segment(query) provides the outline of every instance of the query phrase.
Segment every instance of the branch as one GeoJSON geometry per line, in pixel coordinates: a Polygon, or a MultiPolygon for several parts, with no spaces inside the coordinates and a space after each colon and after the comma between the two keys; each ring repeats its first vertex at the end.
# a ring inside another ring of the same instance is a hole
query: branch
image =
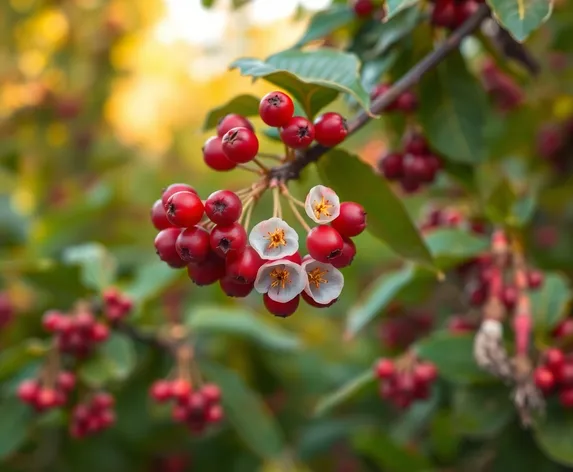
{"type": "MultiPolygon", "coordinates": [[[[458,48],[462,40],[480,26],[483,20],[489,16],[490,12],[488,5],[482,4],[474,14],[448,37],[440,46],[426,56],[393,85],[387,92],[373,101],[371,108],[372,114],[379,114],[402,94],[420,81],[423,75],[438,65],[450,53],[458,48]]],[[[284,182],[298,178],[302,170],[311,163],[316,161],[330,149],[318,144],[303,152],[298,152],[295,160],[271,169],[270,176],[284,182]]],[[[348,124],[348,135],[352,135],[372,119],[365,111],[360,111],[348,124]]]]}
{"type": "Polygon", "coordinates": [[[153,334],[145,333],[141,331],[134,326],[121,321],[114,324],[113,328],[131,338],[134,340],[158,349],[169,349],[171,346],[167,343],[161,341],[158,336],[153,334]]]}
{"type": "Polygon", "coordinates": [[[492,37],[493,41],[505,56],[520,63],[534,76],[538,75],[540,71],[540,66],[537,60],[532,55],[524,45],[518,42],[510,35],[508,31],[503,28],[496,23],[497,27],[492,37]]]}

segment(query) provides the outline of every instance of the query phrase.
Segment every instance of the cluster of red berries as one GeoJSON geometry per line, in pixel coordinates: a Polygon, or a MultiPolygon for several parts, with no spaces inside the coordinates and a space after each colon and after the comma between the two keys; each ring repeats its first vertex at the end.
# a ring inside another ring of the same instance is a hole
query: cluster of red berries
{"type": "Polygon", "coordinates": [[[117,289],[112,287],[105,290],[102,295],[103,301],[103,309],[104,315],[112,324],[123,319],[128,316],[133,308],[133,303],[130,297],[129,297],[117,289]]]}
{"type": "Polygon", "coordinates": [[[559,349],[555,348],[549,348],[543,355],[541,365],[536,368],[534,372],[534,381],[538,388],[547,396],[557,392],[560,403],[567,408],[573,408],[573,357],[565,355],[565,353],[559,349]]]}
{"type": "Polygon", "coordinates": [[[395,362],[391,359],[383,358],[377,361],[375,365],[375,374],[380,381],[380,393],[381,397],[389,401],[399,408],[407,408],[415,401],[429,398],[431,386],[437,377],[438,371],[434,364],[417,360],[403,359],[407,362],[395,362]]]}
{"type": "Polygon", "coordinates": [[[219,387],[214,384],[205,384],[198,390],[194,390],[190,382],[182,379],[177,379],[173,381],[165,380],[158,380],[150,387],[150,395],[155,402],[162,403],[173,401],[172,416],[173,420],[178,423],[184,423],[192,433],[199,434],[203,432],[209,424],[219,423],[223,418],[224,413],[220,403],[221,393],[219,387]]]}
{"type": "Polygon", "coordinates": [[[388,317],[384,319],[380,325],[379,333],[379,337],[385,347],[392,350],[402,350],[406,348],[415,341],[429,333],[434,323],[434,320],[431,314],[426,312],[404,312],[401,310],[388,310],[388,317]]]}
{"type": "Polygon", "coordinates": [[[455,208],[443,207],[445,208],[429,208],[425,213],[420,221],[419,226],[422,232],[425,232],[440,228],[465,229],[476,234],[485,234],[487,230],[484,221],[476,218],[470,219],[466,218],[464,214],[455,208]]]}
{"type": "Polygon", "coordinates": [[[90,353],[96,345],[106,341],[109,335],[109,329],[107,325],[101,322],[97,321],[93,314],[86,309],[81,309],[72,314],[67,314],[54,310],[47,311],[44,315],[42,321],[44,329],[56,336],[56,343],[60,351],[71,354],[78,357],[84,357],[90,353]]]}
{"type": "Polygon", "coordinates": [[[451,29],[459,28],[477,9],[480,3],[483,3],[484,0],[432,0],[433,4],[431,19],[431,23],[436,26],[451,29]]]}
{"type": "Polygon", "coordinates": [[[537,152],[541,157],[552,165],[558,171],[570,170],[570,155],[573,148],[573,118],[571,117],[564,122],[554,123],[549,123],[545,125],[538,131],[537,136],[536,148],[537,152]]]}
{"type": "Polygon", "coordinates": [[[74,389],[76,382],[75,376],[72,372],[66,371],[60,371],[54,380],[52,386],[40,379],[27,379],[21,382],[17,391],[17,396],[21,401],[34,407],[35,411],[42,412],[54,408],[60,407],[66,404],[70,393],[74,389]]]}
{"type": "Polygon", "coordinates": [[[73,438],[79,439],[102,431],[112,426],[115,422],[115,413],[113,408],[115,403],[113,396],[106,392],[98,392],[93,395],[89,401],[76,405],[72,411],[70,427],[70,433],[73,438]]]}
{"type": "MultiPolygon", "coordinates": [[[[412,113],[418,108],[418,101],[414,92],[410,91],[404,91],[389,105],[383,110],[386,112],[393,112],[412,113]]],[[[371,101],[383,96],[391,87],[391,84],[387,83],[380,83],[373,88],[370,94],[371,101]]]]}
{"type": "Polygon", "coordinates": [[[497,108],[503,112],[508,112],[515,109],[520,106],[524,98],[523,92],[521,88],[511,77],[500,70],[493,60],[486,60],[482,66],[481,71],[481,79],[485,89],[492,99],[497,108]]]}
{"type": "MultiPolygon", "coordinates": [[[[294,116],[294,104],[290,96],[280,91],[275,91],[267,94],[261,99],[259,107],[259,115],[263,122],[269,126],[278,128],[280,138],[287,147],[294,150],[306,149],[315,141],[324,146],[331,147],[341,143],[345,138],[348,132],[346,121],[340,114],[333,112],[328,112],[321,115],[312,123],[304,116],[294,116]]],[[[216,129],[217,135],[209,138],[205,143],[202,150],[205,163],[212,169],[218,171],[228,171],[240,164],[248,163],[257,157],[259,150],[259,141],[252,124],[247,118],[237,114],[228,114],[219,121],[216,129]]]]}
{"type": "Polygon", "coordinates": [[[385,178],[391,181],[398,181],[404,191],[410,193],[415,192],[420,189],[423,184],[429,184],[434,181],[438,172],[442,167],[442,163],[441,159],[430,151],[429,146],[425,138],[420,134],[416,132],[407,135],[405,140],[403,152],[392,152],[382,157],[378,164],[378,168],[385,178]]]}

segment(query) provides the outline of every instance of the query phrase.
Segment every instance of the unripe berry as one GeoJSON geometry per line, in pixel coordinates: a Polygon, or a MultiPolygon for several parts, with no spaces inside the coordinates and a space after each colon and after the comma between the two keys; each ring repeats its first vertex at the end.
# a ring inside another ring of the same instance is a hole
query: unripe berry
{"type": "Polygon", "coordinates": [[[248,129],[254,132],[254,128],[251,122],[247,118],[237,114],[228,114],[219,120],[218,124],[216,129],[218,136],[222,138],[227,132],[234,128],[243,127],[248,129]]]}
{"type": "Polygon", "coordinates": [[[288,302],[284,303],[280,303],[273,300],[269,298],[268,294],[265,293],[263,296],[263,300],[265,308],[272,314],[276,316],[285,318],[290,316],[295,313],[299,305],[300,296],[298,295],[294,298],[288,302]]]}
{"type": "Polygon", "coordinates": [[[168,219],[172,225],[182,228],[189,228],[199,223],[204,213],[204,207],[202,202],[198,195],[194,193],[185,191],[173,194],[168,200],[166,207],[166,213],[168,219]]]}
{"type": "Polygon", "coordinates": [[[150,389],[150,395],[154,401],[161,403],[166,401],[172,398],[172,394],[171,383],[166,380],[156,380],[152,385],[150,389]]]}
{"type": "Polygon", "coordinates": [[[204,261],[196,263],[191,263],[187,266],[188,276],[196,285],[201,286],[209,285],[214,283],[225,276],[225,261],[213,252],[210,252],[208,256],[204,261]]]}
{"type": "Polygon", "coordinates": [[[232,297],[239,298],[243,298],[249,295],[252,291],[254,287],[254,283],[246,284],[236,282],[236,280],[229,277],[224,277],[219,280],[220,286],[222,290],[227,296],[232,297]]]}
{"type": "Polygon", "coordinates": [[[315,135],[316,141],[320,144],[327,147],[333,147],[341,143],[346,137],[348,133],[348,129],[346,121],[340,114],[333,112],[327,112],[317,118],[314,123],[315,135]]]}
{"type": "Polygon", "coordinates": [[[255,281],[258,271],[264,262],[253,248],[248,245],[244,250],[239,252],[229,253],[226,262],[226,277],[231,279],[237,283],[244,284],[251,284],[255,281]]]}
{"type": "Polygon", "coordinates": [[[259,148],[259,142],[257,137],[254,132],[244,127],[238,127],[230,130],[222,137],[222,149],[226,156],[232,161],[236,163],[247,163],[257,156],[259,148]]]}
{"type": "Polygon", "coordinates": [[[284,144],[293,149],[304,149],[310,146],[315,136],[315,132],[313,124],[306,118],[299,116],[293,116],[284,127],[280,129],[280,137],[284,144]]]}
{"type": "Polygon", "coordinates": [[[171,227],[163,230],[158,233],[155,239],[154,244],[157,253],[161,260],[165,262],[170,266],[174,268],[180,268],[186,266],[187,262],[182,260],[179,255],[176,248],[176,242],[178,237],[181,232],[180,228],[171,227]]]}
{"type": "Polygon", "coordinates": [[[311,257],[320,262],[329,263],[333,261],[342,254],[344,243],[342,236],[331,226],[321,225],[315,227],[308,233],[306,241],[308,251],[311,257]]]}
{"type": "Polygon", "coordinates": [[[376,376],[380,379],[388,379],[394,376],[395,372],[394,362],[390,359],[383,358],[378,360],[375,366],[375,370],[376,376]]]}
{"type": "Polygon", "coordinates": [[[281,127],[286,125],[293,116],[294,112],[294,104],[291,98],[286,94],[279,91],[267,93],[261,100],[259,106],[259,114],[263,122],[268,125],[274,127],[281,127]]]}
{"type": "Polygon", "coordinates": [[[211,194],[205,202],[205,212],[212,222],[218,225],[229,225],[237,221],[241,215],[242,211],[242,204],[240,199],[234,192],[227,190],[220,190],[211,194]]]}
{"type": "Polygon", "coordinates": [[[339,269],[349,266],[352,262],[356,254],[356,247],[353,241],[349,238],[343,236],[343,248],[341,254],[330,262],[333,266],[339,269]]]}
{"type": "Polygon", "coordinates": [[[534,381],[536,385],[540,390],[544,392],[548,392],[554,387],[555,383],[555,378],[553,374],[549,369],[542,367],[537,367],[534,372],[534,381]]]}
{"type": "Polygon", "coordinates": [[[163,191],[161,199],[164,209],[167,205],[168,201],[170,197],[176,193],[181,192],[189,192],[197,194],[196,190],[191,186],[187,184],[180,183],[176,183],[170,185],[163,191]]]}
{"type": "Polygon", "coordinates": [[[171,227],[172,225],[167,218],[166,212],[163,204],[161,199],[156,200],[151,209],[151,220],[153,225],[156,229],[161,230],[171,227]]]}
{"type": "Polygon", "coordinates": [[[240,224],[235,222],[227,226],[216,225],[211,232],[210,237],[210,244],[212,249],[219,257],[224,258],[229,254],[236,252],[240,252],[245,249],[247,242],[247,235],[244,227],[240,224]]]}
{"type": "Polygon", "coordinates": [[[194,226],[181,231],[176,240],[175,248],[181,260],[188,262],[200,262],[206,259],[211,251],[210,242],[210,235],[205,229],[199,226],[194,226]]]}
{"type": "Polygon", "coordinates": [[[354,202],[343,202],[340,206],[340,212],[338,217],[332,221],[331,226],[339,232],[341,236],[352,237],[356,236],[362,233],[366,227],[366,213],[363,206],[354,202]]]}
{"type": "Polygon", "coordinates": [[[237,164],[229,159],[223,151],[222,144],[222,138],[218,136],[213,136],[206,141],[202,149],[203,157],[205,164],[212,169],[216,171],[228,171],[234,169],[237,164]]]}
{"type": "Polygon", "coordinates": [[[404,159],[404,155],[400,153],[391,153],[386,155],[380,160],[379,165],[379,170],[384,174],[385,178],[392,181],[400,179],[404,176],[404,170],[403,165],[404,159]]]}

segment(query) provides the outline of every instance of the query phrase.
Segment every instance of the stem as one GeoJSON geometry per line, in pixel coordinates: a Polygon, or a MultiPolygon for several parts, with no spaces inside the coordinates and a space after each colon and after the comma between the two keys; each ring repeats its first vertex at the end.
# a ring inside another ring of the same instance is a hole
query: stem
{"type": "Polygon", "coordinates": [[[271,160],[282,161],[283,159],[284,158],[278,155],[267,153],[263,153],[259,152],[257,155],[257,157],[262,158],[273,159],[271,160]]]}
{"type": "MultiPolygon", "coordinates": [[[[270,170],[268,170],[270,169],[266,166],[259,160],[255,157],[252,161],[254,163],[266,174],[268,174],[270,170]]],[[[259,171],[258,173],[260,173],[259,171]]]]}
{"type": "Polygon", "coordinates": [[[311,229],[304,219],[304,218],[300,213],[298,209],[295,205],[293,201],[289,199],[287,199],[287,200],[292,211],[295,217],[308,234],[308,231],[309,233],[311,229]]]}
{"type": "MultiPolygon", "coordinates": [[[[483,20],[489,16],[490,12],[488,5],[482,4],[470,18],[457,29],[441,44],[433,51],[426,56],[400,79],[385,93],[372,102],[371,114],[378,114],[395,101],[398,96],[419,82],[424,74],[433,69],[453,51],[458,48],[462,40],[480,26],[483,20]]],[[[302,170],[311,163],[316,161],[331,148],[320,145],[316,145],[303,152],[298,154],[295,160],[271,169],[270,177],[282,182],[298,178],[302,170]]],[[[366,111],[362,111],[348,122],[348,136],[352,135],[370,121],[371,117],[366,111]]]]}
{"type": "Polygon", "coordinates": [[[302,208],[305,208],[305,203],[291,195],[286,185],[282,184],[281,183],[280,187],[282,191],[282,195],[284,196],[295,204],[302,208]]]}
{"type": "Polygon", "coordinates": [[[252,173],[261,174],[261,171],[254,168],[250,167],[245,164],[237,164],[236,168],[244,170],[252,173]]]}

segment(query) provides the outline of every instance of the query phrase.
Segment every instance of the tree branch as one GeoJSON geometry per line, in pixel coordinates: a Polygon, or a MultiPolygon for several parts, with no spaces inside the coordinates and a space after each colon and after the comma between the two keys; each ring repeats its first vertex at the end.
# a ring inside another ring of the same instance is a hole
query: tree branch
{"type": "MultiPolygon", "coordinates": [[[[372,114],[379,114],[392,103],[404,92],[420,81],[423,75],[438,65],[450,53],[458,48],[462,40],[480,26],[483,20],[489,16],[490,12],[488,5],[482,4],[474,14],[448,37],[443,43],[425,57],[411,69],[385,93],[373,101],[371,108],[372,114]]],[[[284,182],[298,178],[302,170],[311,163],[316,161],[330,149],[327,147],[317,144],[305,151],[297,153],[295,160],[271,169],[270,176],[284,182]]],[[[365,125],[372,118],[365,111],[361,111],[353,119],[348,122],[348,135],[353,134],[365,125]]]]}

